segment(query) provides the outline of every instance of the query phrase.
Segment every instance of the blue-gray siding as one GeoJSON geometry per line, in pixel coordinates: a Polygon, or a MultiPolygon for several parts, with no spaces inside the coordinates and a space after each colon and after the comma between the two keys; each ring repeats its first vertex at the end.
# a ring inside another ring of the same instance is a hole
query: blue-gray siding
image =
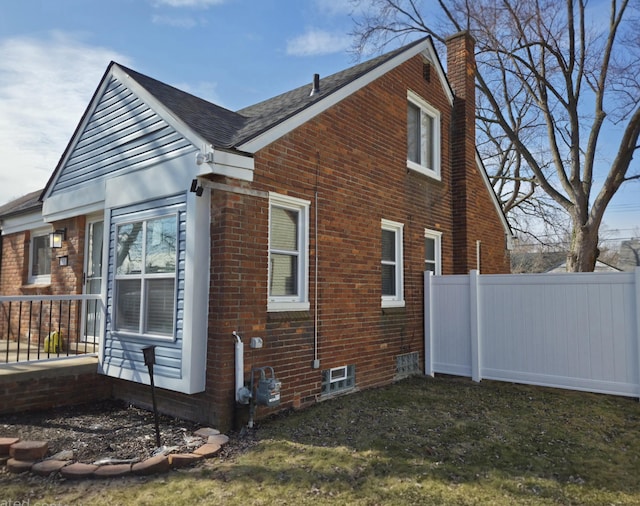
{"type": "Polygon", "coordinates": [[[112,368],[116,367],[146,372],[141,348],[150,345],[155,345],[156,364],[154,368],[154,374],[171,378],[181,378],[183,334],[185,267],[186,247],[186,194],[172,197],[112,211],[112,217],[109,238],[109,252],[107,298],[107,321],[103,363],[111,375],[117,376],[112,368]],[[114,277],[116,246],[116,229],[119,218],[134,214],[155,209],[160,209],[178,213],[178,258],[176,278],[177,293],[176,302],[176,337],[174,341],[136,338],[114,334],[112,329],[114,314],[114,277]]]}
{"type": "Polygon", "coordinates": [[[195,148],[123,84],[113,77],[106,88],[90,118],[84,128],[78,141],[66,162],[53,189],[53,193],[66,190],[96,179],[113,177],[133,168],[180,156],[195,148]]]}

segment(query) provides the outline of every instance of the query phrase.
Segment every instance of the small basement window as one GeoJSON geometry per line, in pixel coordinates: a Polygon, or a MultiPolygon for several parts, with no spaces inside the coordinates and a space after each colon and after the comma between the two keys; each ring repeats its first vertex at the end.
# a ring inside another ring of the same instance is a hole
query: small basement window
{"type": "Polygon", "coordinates": [[[408,377],[420,373],[419,352],[412,352],[410,353],[404,354],[396,356],[396,379],[400,379],[408,377]]]}
{"type": "Polygon", "coordinates": [[[322,371],[322,395],[329,395],[349,390],[355,387],[355,365],[349,365],[334,368],[322,371]]]}

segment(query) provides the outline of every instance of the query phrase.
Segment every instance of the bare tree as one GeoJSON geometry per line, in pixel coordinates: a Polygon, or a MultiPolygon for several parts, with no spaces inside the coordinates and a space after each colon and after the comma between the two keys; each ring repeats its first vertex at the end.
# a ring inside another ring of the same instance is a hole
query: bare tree
{"type": "Polygon", "coordinates": [[[605,210],[618,189],[627,181],[640,178],[638,166],[631,167],[640,132],[640,37],[637,30],[640,7],[638,0],[609,0],[607,14],[602,11],[604,1],[590,11],[587,0],[441,0],[426,2],[419,0],[351,0],[358,8],[354,10],[356,51],[376,50],[418,33],[427,34],[442,43],[447,34],[468,30],[476,40],[476,79],[479,96],[477,113],[481,146],[488,148],[483,154],[489,162],[493,183],[507,209],[524,213],[561,208],[571,221],[571,239],[567,267],[571,271],[593,271],[598,253],[598,234],[605,210]],[[602,148],[605,143],[616,145],[613,160],[606,160],[602,148]]]}

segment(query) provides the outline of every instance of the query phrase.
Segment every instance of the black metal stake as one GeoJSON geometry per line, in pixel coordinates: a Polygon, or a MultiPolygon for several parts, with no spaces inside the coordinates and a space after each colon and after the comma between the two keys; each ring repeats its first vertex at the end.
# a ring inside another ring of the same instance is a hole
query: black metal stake
{"type": "Polygon", "coordinates": [[[159,448],[161,447],[160,435],[158,418],[158,414],[156,402],[154,379],[153,370],[153,366],[155,363],[155,346],[149,346],[142,349],[144,357],[145,364],[148,368],[150,379],[151,390],[155,424],[156,442],[156,447],[159,448]]]}

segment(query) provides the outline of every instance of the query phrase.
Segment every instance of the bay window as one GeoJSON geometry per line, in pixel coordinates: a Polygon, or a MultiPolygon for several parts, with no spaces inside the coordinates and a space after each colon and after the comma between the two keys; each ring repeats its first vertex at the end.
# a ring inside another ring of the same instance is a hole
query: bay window
{"type": "Polygon", "coordinates": [[[114,329],[118,331],[142,335],[173,337],[175,316],[177,240],[178,235],[177,218],[174,214],[118,224],[116,230],[117,245],[115,273],[115,284],[116,304],[114,329]]]}

